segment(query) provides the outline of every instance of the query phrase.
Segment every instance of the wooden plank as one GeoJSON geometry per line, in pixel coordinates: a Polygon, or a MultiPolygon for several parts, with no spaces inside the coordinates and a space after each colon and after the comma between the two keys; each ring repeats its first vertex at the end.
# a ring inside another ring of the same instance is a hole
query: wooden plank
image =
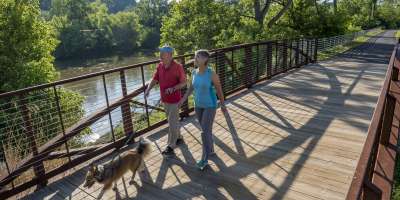
{"type": "MultiPolygon", "coordinates": [[[[348,138],[338,136],[341,132],[330,131],[321,136],[317,133],[310,132],[306,130],[298,130],[290,129],[283,127],[273,127],[257,123],[257,120],[250,120],[244,117],[239,117],[241,118],[235,116],[234,118],[231,118],[233,124],[236,125],[229,127],[225,127],[225,129],[229,129],[230,131],[235,129],[249,131],[256,133],[262,134],[266,136],[277,137],[285,137],[291,136],[290,139],[295,141],[299,139],[303,140],[307,138],[318,136],[321,138],[320,143],[332,149],[337,149],[341,150],[346,149],[347,153],[348,152],[358,153],[358,148],[362,146],[361,142],[363,138],[361,136],[360,140],[348,140],[348,138]],[[245,126],[246,123],[249,126],[245,126]]],[[[221,129],[224,124],[226,123],[226,119],[222,118],[216,118],[217,125],[214,125],[214,130],[221,129]]]]}
{"type": "MultiPolygon", "coordinates": [[[[240,169],[244,170],[242,169],[244,168],[237,168],[237,170],[240,170],[234,173],[226,175],[227,176],[222,179],[227,180],[227,178],[228,177],[235,177],[235,173],[236,175],[242,173],[239,171],[241,171],[240,169]]],[[[199,152],[202,150],[199,148],[194,150],[193,151],[193,155],[197,155],[198,154],[194,152],[199,152]]],[[[221,169],[222,172],[220,172],[225,174],[229,172],[226,172],[230,170],[225,169],[221,169]]],[[[269,169],[264,172],[273,172],[271,171],[273,170],[269,169]]],[[[250,165],[246,165],[249,166],[250,168],[254,165],[252,164],[250,165]]],[[[178,157],[181,157],[179,153],[177,152],[178,157]]],[[[191,163],[192,166],[194,166],[194,163],[191,163]]],[[[195,149],[192,147],[190,147],[190,149],[195,149]]],[[[198,156],[200,156],[199,153],[198,156]]],[[[237,164],[239,164],[238,162],[237,164]]],[[[342,185],[341,183],[340,185],[342,185]]]]}
{"type": "MultiPolygon", "coordinates": [[[[195,152],[199,152],[201,151],[201,147],[199,146],[198,145],[198,150],[196,151],[197,150],[193,150],[194,152],[191,152],[196,155],[198,154],[195,154],[195,152]]],[[[191,147],[189,148],[190,150],[194,148],[195,147],[191,147]]],[[[245,158],[241,159],[245,161],[246,159],[245,158]]],[[[248,151],[250,151],[246,149],[246,153],[248,151]]],[[[340,183],[341,186],[343,183],[340,183]]],[[[200,156],[200,155],[197,156],[201,157],[200,156]]],[[[191,164],[194,165],[194,163],[191,164]]],[[[340,174],[340,172],[337,173],[340,174]]],[[[252,165],[254,164],[253,162],[252,165]]],[[[224,152],[223,150],[222,152],[224,152]]],[[[230,156],[232,156],[231,154],[230,156]]],[[[179,153],[179,150],[178,151],[179,153]]],[[[268,170],[267,171],[268,173],[268,170]]],[[[350,175],[349,176],[350,178],[350,175]]]]}
{"type": "Polygon", "coordinates": [[[347,140],[356,142],[360,142],[361,146],[364,139],[364,135],[360,133],[360,131],[356,129],[340,129],[338,128],[334,129],[330,129],[329,132],[325,132],[326,129],[321,128],[317,125],[311,125],[306,127],[302,127],[301,130],[290,127],[272,125],[272,122],[266,122],[260,118],[254,118],[250,116],[242,116],[237,120],[233,119],[235,124],[239,127],[243,126],[242,124],[253,122],[253,127],[255,126],[260,128],[264,128],[264,132],[269,131],[277,134],[278,135],[282,135],[289,134],[287,135],[296,134],[302,132],[309,135],[314,135],[326,137],[328,136],[347,140]],[[355,131],[357,132],[350,132],[355,131]],[[357,135],[357,137],[354,136],[357,135]]]}

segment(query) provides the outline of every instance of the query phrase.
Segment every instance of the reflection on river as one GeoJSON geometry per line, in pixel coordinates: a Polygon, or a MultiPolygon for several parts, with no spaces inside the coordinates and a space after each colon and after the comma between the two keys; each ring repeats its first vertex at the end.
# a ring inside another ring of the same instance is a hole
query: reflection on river
{"type": "MultiPolygon", "coordinates": [[[[61,79],[65,79],[100,71],[147,61],[156,59],[155,57],[149,56],[130,56],[132,57],[117,58],[113,57],[93,60],[79,63],[79,61],[70,61],[62,63],[58,62],[57,65],[57,69],[59,70],[61,79]]],[[[63,85],[64,87],[73,91],[77,92],[85,97],[83,107],[85,111],[85,116],[92,114],[99,109],[106,106],[106,98],[102,76],[99,76],[63,85]]],[[[112,102],[117,99],[122,97],[120,72],[105,75],[105,80],[109,102],[112,102]]],[[[109,117],[105,116],[91,126],[92,134],[84,138],[85,142],[94,141],[106,133],[110,132],[110,126],[109,117]]],[[[129,93],[143,85],[141,69],[139,68],[126,70],[125,72],[127,88],[129,93]]],[[[121,109],[117,108],[111,114],[113,127],[115,127],[122,122],[121,109]]],[[[151,78],[155,66],[145,66],[143,69],[144,78],[146,82],[151,78]]],[[[157,88],[150,93],[149,104],[154,104],[159,100],[157,88]]],[[[143,102],[143,94],[136,98],[136,100],[143,102]]],[[[135,112],[143,112],[143,109],[133,108],[135,112]]]]}

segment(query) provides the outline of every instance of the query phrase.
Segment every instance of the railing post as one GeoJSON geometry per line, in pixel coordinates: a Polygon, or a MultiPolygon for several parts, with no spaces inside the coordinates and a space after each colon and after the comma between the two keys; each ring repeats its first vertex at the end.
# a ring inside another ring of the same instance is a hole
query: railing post
{"type": "MultiPolygon", "coordinates": [[[[386,100],[385,102],[383,119],[382,126],[381,138],[380,143],[386,146],[390,143],[389,142],[391,131],[393,120],[394,113],[396,101],[396,98],[389,94],[386,96],[386,100]]],[[[398,81],[399,71],[399,69],[393,66],[392,66],[391,82],[394,81],[398,81]]],[[[389,89],[390,91],[390,87],[389,85],[389,89]]]]}
{"type": "Polygon", "coordinates": [[[381,134],[381,138],[380,142],[381,144],[386,146],[389,144],[389,140],[391,132],[392,125],[396,99],[391,95],[387,95],[385,103],[384,115],[383,118],[381,134]]]}
{"type": "MultiPolygon", "coordinates": [[[[150,122],[148,109],[148,105],[147,98],[144,98],[145,106],[146,116],[147,122],[149,127],[150,126],[150,122]]],[[[144,87],[143,93],[144,95],[146,88],[145,89],[145,84],[144,69],[142,64],[140,67],[141,73],[142,83],[143,89],[144,87]]]]}
{"type": "MultiPolygon", "coordinates": [[[[2,161],[5,163],[8,175],[10,175],[10,168],[7,158],[5,151],[5,147],[3,143],[2,142],[2,146],[0,147],[2,151],[1,150],[2,155],[1,155],[4,160],[2,161]]],[[[15,180],[11,181],[12,188],[14,188],[14,181],[15,180]]],[[[0,187],[0,192],[1,190],[1,185],[0,187]]]]}
{"type": "Polygon", "coordinates": [[[282,47],[283,45],[282,54],[283,54],[282,57],[282,66],[284,70],[282,71],[286,71],[288,70],[287,65],[288,61],[287,57],[288,59],[288,53],[287,48],[288,50],[288,44],[287,46],[288,41],[287,40],[283,40],[283,44],[282,47]]]}
{"type": "Polygon", "coordinates": [[[260,65],[259,62],[260,64],[259,59],[260,59],[259,56],[260,58],[259,53],[259,44],[257,44],[257,52],[256,61],[257,59],[256,70],[255,81],[256,83],[259,79],[259,69],[260,65]]]}
{"type": "Polygon", "coordinates": [[[314,62],[313,60],[314,63],[317,62],[318,50],[318,38],[315,38],[314,43],[314,62]]]}
{"type": "Polygon", "coordinates": [[[278,57],[279,49],[279,45],[278,41],[275,41],[275,63],[274,67],[275,71],[274,69],[274,74],[276,74],[278,70],[277,68],[279,67],[279,61],[278,57]]]}
{"type": "Polygon", "coordinates": [[[302,39],[300,40],[301,44],[300,43],[301,48],[298,50],[301,51],[301,54],[299,58],[300,64],[299,62],[299,67],[305,64],[305,60],[304,57],[305,59],[304,52],[304,39],[302,39]]]}
{"type": "MultiPolygon", "coordinates": [[[[65,136],[65,127],[63,121],[63,120],[59,98],[56,86],[53,86],[53,89],[55,97],[57,108],[58,115],[60,122],[60,123],[62,130],[63,136],[65,136]]],[[[65,141],[65,145],[67,154],[69,155],[68,158],[69,162],[71,162],[71,158],[69,154],[69,148],[68,143],[69,142],[65,141]]]]}
{"type": "Polygon", "coordinates": [[[289,44],[288,49],[289,64],[288,65],[291,70],[293,67],[293,59],[292,61],[293,53],[293,40],[290,40],[288,44],[289,44]]]}
{"type": "Polygon", "coordinates": [[[268,42],[267,44],[266,57],[267,61],[266,70],[267,76],[268,78],[272,77],[272,42],[268,42]]]}
{"type": "Polygon", "coordinates": [[[251,88],[253,80],[253,73],[252,56],[252,50],[251,46],[246,46],[245,49],[245,69],[247,72],[248,73],[243,73],[245,83],[244,83],[247,88],[251,88]]]}
{"type": "MultiPolygon", "coordinates": [[[[121,106],[122,116],[124,132],[126,136],[130,136],[128,135],[133,134],[133,130],[132,115],[130,108],[130,101],[126,100],[121,106]]],[[[123,97],[126,97],[127,95],[127,88],[125,74],[123,69],[120,73],[121,86],[123,97]]],[[[130,141],[133,143],[134,142],[134,138],[130,141]]]]}
{"type": "Polygon", "coordinates": [[[310,45],[309,44],[310,42],[307,38],[306,43],[306,64],[310,63],[310,52],[309,54],[310,50],[310,45]]]}
{"type": "Polygon", "coordinates": [[[298,67],[300,66],[299,61],[300,47],[300,43],[298,39],[296,42],[296,46],[295,61],[295,66],[298,67]]]}
{"type": "MultiPolygon", "coordinates": [[[[234,51],[235,50],[231,50],[231,68],[232,72],[230,76],[231,78],[226,79],[226,76],[224,76],[225,81],[228,85],[228,81],[226,80],[230,80],[229,83],[228,89],[229,88],[234,88],[234,84],[236,80],[234,80],[234,77],[233,79],[235,73],[236,73],[238,77],[239,75],[239,73],[234,72],[239,70],[236,70],[235,62],[234,51]]],[[[224,89],[223,87],[223,91],[227,90],[226,89],[226,88],[224,89]]],[[[218,62],[218,60],[215,61],[218,62]]],[[[218,64],[217,67],[218,69],[218,64]]],[[[225,95],[225,92],[224,93],[225,95]]]]}
{"type": "MultiPolygon", "coordinates": [[[[38,150],[35,138],[32,121],[31,114],[27,106],[28,102],[26,98],[26,96],[19,96],[21,105],[20,106],[23,119],[24,123],[23,124],[25,131],[25,133],[28,139],[28,143],[34,157],[38,155],[38,150]]],[[[43,163],[43,161],[39,161],[34,164],[33,168],[35,175],[40,181],[38,184],[38,188],[36,189],[39,189],[47,185],[47,180],[42,178],[45,174],[45,169],[43,163]]]]}
{"type": "MultiPolygon", "coordinates": [[[[215,51],[216,69],[217,73],[220,79],[221,85],[223,92],[224,96],[226,92],[226,85],[225,87],[226,79],[225,64],[224,59],[224,55],[225,53],[221,51],[217,51],[216,53],[215,51]]],[[[232,66],[233,64],[234,66],[233,54],[232,52],[232,66]]],[[[232,67],[233,70],[233,66],[232,67]]]]}
{"type": "Polygon", "coordinates": [[[107,91],[105,75],[103,74],[102,76],[103,84],[106,100],[107,111],[108,113],[109,118],[110,126],[113,142],[115,142],[116,141],[113,125],[112,121],[111,112],[109,108],[109,104],[108,91],[107,91]]]}
{"type": "Polygon", "coordinates": [[[360,199],[369,200],[374,200],[381,199],[382,193],[380,189],[378,188],[372,183],[366,180],[363,184],[363,190],[362,195],[360,199]]]}
{"type": "MultiPolygon", "coordinates": [[[[183,112],[180,117],[181,117],[182,120],[184,117],[188,117],[189,115],[189,106],[188,97],[183,104],[182,106],[183,112]]],[[[182,56],[180,59],[180,63],[183,65],[181,66],[185,66],[185,57],[182,56]]],[[[186,86],[181,90],[183,95],[184,94],[187,90],[187,86],[186,86]]],[[[187,73],[187,71],[185,67],[184,67],[185,73],[186,71],[185,76],[187,73]]]]}

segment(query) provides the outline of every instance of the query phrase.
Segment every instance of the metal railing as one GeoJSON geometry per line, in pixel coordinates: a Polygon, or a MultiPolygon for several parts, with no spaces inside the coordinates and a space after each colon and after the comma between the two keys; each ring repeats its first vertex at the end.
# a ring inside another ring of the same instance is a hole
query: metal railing
{"type": "MultiPolygon", "coordinates": [[[[147,99],[143,98],[146,80],[149,80],[159,60],[138,64],[90,74],[48,84],[40,85],[11,92],[0,94],[0,130],[0,169],[1,173],[0,184],[1,189],[0,194],[1,199],[9,197],[36,185],[40,188],[47,184],[47,180],[77,165],[109,151],[123,146],[128,137],[132,134],[137,137],[165,123],[166,119],[161,108],[155,103],[160,98],[157,90],[147,99]],[[103,132],[101,137],[95,136],[98,131],[103,132]]],[[[283,72],[306,64],[316,60],[316,39],[298,39],[296,40],[287,40],[271,41],[240,45],[212,50],[210,64],[219,75],[225,96],[283,72]]],[[[189,54],[175,57],[177,61],[183,64],[189,77],[193,63],[187,63],[195,55],[189,54]]],[[[186,102],[181,112],[181,116],[187,116],[193,109],[192,102],[186,102]]]]}
{"type": "Polygon", "coordinates": [[[352,33],[330,37],[320,38],[318,38],[318,42],[317,47],[318,47],[318,51],[325,51],[329,49],[333,48],[340,45],[344,45],[352,42],[358,37],[366,35],[368,32],[376,30],[374,29],[370,30],[364,30],[352,33]]]}
{"type": "Polygon", "coordinates": [[[392,53],[385,79],[376,107],[374,111],[371,123],[368,130],[368,134],[351,185],[346,198],[347,200],[364,199],[391,199],[391,193],[393,182],[396,161],[398,136],[399,136],[400,104],[400,84],[399,80],[400,58],[400,40],[392,53]]]}

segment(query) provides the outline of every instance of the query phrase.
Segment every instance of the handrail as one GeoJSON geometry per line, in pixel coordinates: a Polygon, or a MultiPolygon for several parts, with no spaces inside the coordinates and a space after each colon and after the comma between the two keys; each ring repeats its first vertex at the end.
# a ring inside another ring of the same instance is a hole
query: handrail
{"type": "MultiPolygon", "coordinates": [[[[386,137],[385,134],[390,134],[390,132],[382,132],[384,120],[384,113],[388,106],[388,97],[390,96],[389,92],[391,88],[391,84],[397,73],[393,72],[399,70],[394,67],[395,60],[400,60],[399,51],[400,53],[400,44],[397,44],[392,53],[386,74],[384,83],[379,96],[367,134],[367,137],[361,154],[346,198],[347,200],[364,199],[370,198],[371,199],[381,198],[381,190],[372,183],[374,169],[379,149],[383,147],[378,144],[385,143],[382,139],[386,137]],[[369,197],[366,196],[366,190],[368,190],[369,197]],[[377,195],[373,197],[372,195],[377,195]]],[[[385,116],[386,119],[393,120],[393,115],[389,116],[385,116]]],[[[392,127],[391,123],[387,125],[392,127]]]]}

